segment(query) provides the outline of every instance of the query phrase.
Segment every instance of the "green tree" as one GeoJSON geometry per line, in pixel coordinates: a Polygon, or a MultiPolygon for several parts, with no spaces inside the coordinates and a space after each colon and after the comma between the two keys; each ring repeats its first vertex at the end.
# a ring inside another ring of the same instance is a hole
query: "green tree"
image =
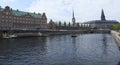
{"type": "Polygon", "coordinates": [[[114,30],[120,30],[120,23],[113,25],[112,28],[114,30]]]}
{"type": "Polygon", "coordinates": [[[61,21],[59,21],[59,26],[61,26],[61,21]]]}
{"type": "Polygon", "coordinates": [[[66,26],[66,22],[64,22],[64,26],[66,26]]]}
{"type": "Polygon", "coordinates": [[[69,25],[70,28],[71,24],[70,21],[68,25],[69,25]]]}

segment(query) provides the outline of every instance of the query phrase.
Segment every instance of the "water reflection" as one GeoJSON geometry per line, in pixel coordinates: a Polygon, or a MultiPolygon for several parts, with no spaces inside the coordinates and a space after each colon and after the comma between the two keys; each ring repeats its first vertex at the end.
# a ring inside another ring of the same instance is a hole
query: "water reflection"
{"type": "Polygon", "coordinates": [[[120,65],[120,63],[119,61],[117,65],[120,65]]]}
{"type": "Polygon", "coordinates": [[[78,61],[77,57],[76,59],[77,55],[77,48],[76,44],[77,46],[76,40],[77,42],[76,38],[78,37],[72,37],[72,45],[73,43],[72,47],[73,46],[72,59],[73,60],[72,63],[74,64],[78,64],[76,63],[80,64],[78,61]]]}
{"type": "Polygon", "coordinates": [[[117,46],[112,38],[112,36],[108,34],[81,34],[83,35],[79,35],[76,37],[72,38],[71,35],[61,35],[53,36],[33,38],[26,38],[10,39],[6,39],[0,40],[1,41],[0,46],[0,65],[118,65],[118,62],[120,57],[120,53],[117,47],[117,46]]]}
{"type": "Polygon", "coordinates": [[[74,55],[75,55],[77,51],[76,42],[76,37],[74,37],[72,38],[72,42],[73,46],[72,44],[73,48],[73,51],[74,55]]]}
{"type": "Polygon", "coordinates": [[[103,54],[107,54],[107,34],[103,34],[103,36],[102,40],[103,38],[102,43],[103,41],[103,47],[102,45],[103,49],[103,54]]]}
{"type": "Polygon", "coordinates": [[[45,56],[46,52],[46,38],[42,37],[38,37],[40,38],[25,38],[11,39],[6,39],[0,40],[1,41],[0,48],[0,62],[1,60],[0,64],[4,63],[3,65],[11,64],[14,65],[16,64],[19,65],[23,64],[26,65],[26,63],[31,64],[32,62],[30,61],[39,60],[37,61],[42,61],[43,57],[44,54],[45,56]],[[40,58],[38,57],[42,57],[42,59],[40,58]]]}
{"type": "Polygon", "coordinates": [[[77,48],[76,47],[76,37],[72,37],[72,41],[73,47],[76,51],[77,48]]]}

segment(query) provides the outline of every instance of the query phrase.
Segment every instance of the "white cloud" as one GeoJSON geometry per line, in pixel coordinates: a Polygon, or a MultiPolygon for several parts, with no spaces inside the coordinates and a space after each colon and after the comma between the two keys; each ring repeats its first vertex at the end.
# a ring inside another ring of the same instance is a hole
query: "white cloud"
{"type": "Polygon", "coordinates": [[[77,22],[80,22],[87,21],[95,19],[96,21],[96,19],[100,19],[101,11],[102,7],[104,9],[107,19],[113,19],[120,20],[119,17],[120,19],[119,13],[120,15],[119,3],[120,1],[118,0],[113,0],[115,1],[111,0],[34,0],[31,5],[26,9],[33,12],[35,11],[36,12],[46,12],[48,19],[53,19],[57,21],[62,20],[62,21],[66,20],[67,21],[71,21],[72,15],[72,10],[74,9],[77,22]]]}

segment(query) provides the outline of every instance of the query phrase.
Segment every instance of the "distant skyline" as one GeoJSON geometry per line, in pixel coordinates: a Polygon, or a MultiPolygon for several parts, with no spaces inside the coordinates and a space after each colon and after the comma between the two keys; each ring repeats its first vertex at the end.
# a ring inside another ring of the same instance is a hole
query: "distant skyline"
{"type": "Polygon", "coordinates": [[[9,6],[14,9],[18,9],[22,11],[41,13],[45,12],[47,16],[48,20],[53,19],[53,21],[64,21],[71,22],[72,20],[72,14],[73,10],[74,10],[76,21],[77,22],[84,22],[92,20],[100,20],[101,12],[102,8],[103,9],[107,20],[115,20],[120,21],[120,7],[119,9],[120,3],[119,5],[120,1],[120,0],[0,0],[0,5],[3,9],[5,6],[9,6]]]}

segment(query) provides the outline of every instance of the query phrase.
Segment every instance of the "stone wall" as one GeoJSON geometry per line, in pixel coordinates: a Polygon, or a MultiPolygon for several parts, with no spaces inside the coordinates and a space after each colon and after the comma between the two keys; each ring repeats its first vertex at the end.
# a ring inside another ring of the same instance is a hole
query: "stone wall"
{"type": "Polygon", "coordinates": [[[111,34],[115,40],[120,50],[120,33],[116,31],[113,31],[112,29],[111,34]]]}

